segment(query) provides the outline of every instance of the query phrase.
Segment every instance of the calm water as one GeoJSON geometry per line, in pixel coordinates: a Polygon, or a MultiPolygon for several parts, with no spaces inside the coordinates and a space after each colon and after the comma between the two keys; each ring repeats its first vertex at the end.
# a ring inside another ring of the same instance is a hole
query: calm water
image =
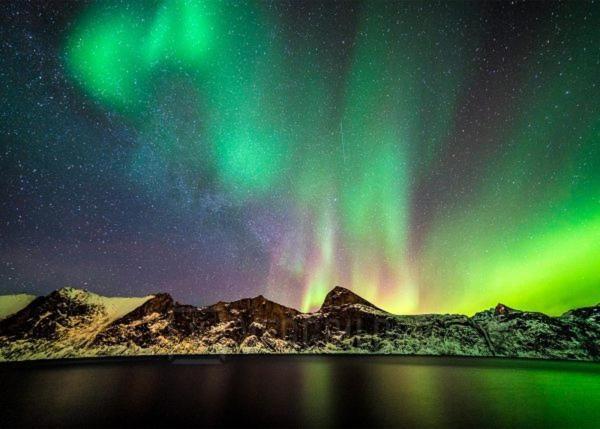
{"type": "Polygon", "coordinates": [[[0,367],[0,381],[2,388],[0,425],[108,425],[115,426],[137,424],[171,425],[175,424],[240,426],[245,425],[285,427],[314,426],[463,427],[553,427],[600,428],[600,365],[564,362],[518,361],[441,358],[289,356],[228,358],[223,364],[218,360],[202,360],[194,365],[184,361],[174,364],[163,362],[140,362],[68,365],[31,368],[0,367]]]}

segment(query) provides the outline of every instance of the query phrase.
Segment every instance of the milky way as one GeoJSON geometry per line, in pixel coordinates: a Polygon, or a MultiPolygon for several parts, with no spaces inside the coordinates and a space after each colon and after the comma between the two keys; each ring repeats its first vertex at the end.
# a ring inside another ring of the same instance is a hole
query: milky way
{"type": "Polygon", "coordinates": [[[554,313],[600,301],[600,7],[594,3],[508,3],[378,2],[356,3],[183,1],[7,2],[2,5],[1,48],[2,122],[0,225],[0,293],[45,293],[68,284],[108,295],[139,295],[166,291],[182,302],[200,305],[262,294],[290,306],[313,310],[334,285],[343,285],[391,312],[471,312],[500,303],[554,313]]]}

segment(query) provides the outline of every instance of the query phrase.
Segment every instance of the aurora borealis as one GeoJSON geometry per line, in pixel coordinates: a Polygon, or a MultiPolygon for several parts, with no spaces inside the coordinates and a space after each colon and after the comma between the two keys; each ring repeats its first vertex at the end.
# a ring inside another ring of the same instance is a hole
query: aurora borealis
{"type": "Polygon", "coordinates": [[[108,295],[142,295],[163,290],[183,302],[200,305],[262,294],[284,304],[308,310],[318,307],[333,285],[343,285],[383,308],[400,313],[477,311],[502,302],[510,306],[553,313],[600,302],[600,9],[597,3],[293,2],[223,2],[207,0],[156,1],[46,2],[8,2],[2,6],[2,118],[0,248],[0,293],[45,293],[68,284],[108,295]]]}

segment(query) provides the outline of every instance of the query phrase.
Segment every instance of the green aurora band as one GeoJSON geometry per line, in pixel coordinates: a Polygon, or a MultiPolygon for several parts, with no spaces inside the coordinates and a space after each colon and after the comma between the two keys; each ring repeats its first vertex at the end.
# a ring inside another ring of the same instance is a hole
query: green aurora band
{"type": "MultiPolygon", "coordinates": [[[[334,284],[346,286],[386,309],[400,313],[475,311],[502,301],[509,305],[554,313],[600,301],[600,114],[597,110],[598,51],[594,61],[583,47],[598,36],[565,22],[573,54],[565,65],[543,54],[548,44],[562,43],[556,35],[542,32],[532,42],[541,55],[537,58],[525,58],[518,68],[521,81],[516,103],[522,113],[493,133],[498,148],[467,192],[455,192],[430,217],[423,229],[413,202],[420,197],[417,185],[442,166],[439,161],[462,149],[451,145],[458,105],[476,71],[464,58],[475,52],[478,41],[460,31],[436,31],[446,20],[468,16],[475,5],[464,4],[423,13],[416,4],[396,5],[374,1],[360,8],[353,45],[337,56],[321,46],[319,33],[292,34],[266,4],[184,0],[134,3],[125,7],[120,3],[103,2],[86,10],[65,40],[65,63],[73,79],[102,106],[119,112],[140,131],[139,147],[131,161],[132,176],[157,177],[152,192],[166,192],[163,181],[176,181],[179,198],[193,198],[209,178],[216,176],[220,187],[239,202],[280,202],[290,209],[290,230],[271,248],[271,270],[264,286],[275,299],[284,285],[303,288],[302,310],[315,309],[334,284]],[[176,105],[180,97],[197,100],[197,110],[181,112],[176,105]],[[342,53],[349,55],[345,76],[339,76],[342,53]],[[543,85],[532,78],[543,69],[543,85]],[[184,119],[188,126],[180,127],[172,118],[184,119]]],[[[327,28],[327,17],[316,17],[315,28],[327,28]]]]}

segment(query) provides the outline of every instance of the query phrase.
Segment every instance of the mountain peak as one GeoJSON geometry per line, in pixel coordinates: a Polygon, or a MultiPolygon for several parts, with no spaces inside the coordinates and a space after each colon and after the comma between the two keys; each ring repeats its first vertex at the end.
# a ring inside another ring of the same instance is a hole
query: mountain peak
{"type": "Polygon", "coordinates": [[[344,305],[361,304],[378,310],[382,310],[376,306],[358,295],[350,290],[340,286],[335,286],[326,296],[321,308],[322,309],[344,305]]]}
{"type": "Polygon", "coordinates": [[[58,289],[46,296],[51,299],[56,299],[64,301],[86,303],[91,302],[101,297],[85,289],[76,288],[67,286],[58,289]]]}
{"type": "Polygon", "coordinates": [[[498,315],[502,315],[503,316],[512,313],[522,313],[522,311],[514,309],[503,304],[502,303],[498,303],[495,308],[494,310],[494,314],[498,316],[498,315]]]}
{"type": "Polygon", "coordinates": [[[299,311],[270,300],[266,298],[262,294],[251,298],[243,298],[235,301],[227,302],[220,301],[217,303],[209,306],[208,308],[227,308],[241,310],[255,310],[266,307],[272,308],[276,307],[284,310],[296,313],[299,311]]]}
{"type": "Polygon", "coordinates": [[[71,298],[89,294],[91,293],[86,290],[68,286],[57,289],[55,292],[58,295],[71,298]]]}

